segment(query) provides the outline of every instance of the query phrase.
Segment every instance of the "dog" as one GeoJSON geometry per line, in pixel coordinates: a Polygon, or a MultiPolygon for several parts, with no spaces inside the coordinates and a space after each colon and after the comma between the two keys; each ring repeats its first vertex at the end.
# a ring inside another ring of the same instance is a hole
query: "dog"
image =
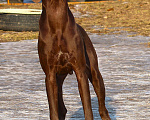
{"type": "Polygon", "coordinates": [[[100,73],[98,66],[98,62],[96,53],[91,41],[84,29],[76,23],[74,18],[68,6],[67,0],[42,0],[42,13],[39,22],[38,50],[39,58],[41,66],[46,76],[45,80],[47,96],[49,105],[50,113],[50,120],[64,120],[66,115],[67,111],[66,107],[65,107],[62,95],[62,87],[64,80],[68,74],[75,72],[77,78],[79,91],[84,111],[85,120],[93,120],[93,115],[91,107],[91,100],[89,88],[89,84],[88,79],[89,79],[93,86],[96,94],[98,98],[99,106],[99,112],[102,120],[110,120],[108,112],[105,106],[105,89],[103,79],[100,73]]]}

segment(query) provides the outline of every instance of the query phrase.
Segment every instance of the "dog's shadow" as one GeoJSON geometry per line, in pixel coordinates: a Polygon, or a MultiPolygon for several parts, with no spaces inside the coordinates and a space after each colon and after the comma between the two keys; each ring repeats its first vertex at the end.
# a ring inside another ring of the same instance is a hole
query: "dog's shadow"
{"type": "MultiPolygon", "coordinates": [[[[94,118],[94,120],[101,120],[98,110],[99,110],[98,106],[98,102],[97,97],[93,97],[91,100],[92,105],[92,109],[94,118]]],[[[106,97],[106,101],[105,99],[106,103],[106,107],[109,112],[109,113],[111,120],[116,120],[116,111],[115,106],[114,108],[111,104],[110,106],[110,102],[113,100],[109,97],[106,97]]],[[[80,108],[73,114],[69,120],[73,120],[77,119],[80,120],[84,120],[84,116],[83,107],[80,108]]],[[[83,104],[81,102],[78,104],[83,104]]]]}

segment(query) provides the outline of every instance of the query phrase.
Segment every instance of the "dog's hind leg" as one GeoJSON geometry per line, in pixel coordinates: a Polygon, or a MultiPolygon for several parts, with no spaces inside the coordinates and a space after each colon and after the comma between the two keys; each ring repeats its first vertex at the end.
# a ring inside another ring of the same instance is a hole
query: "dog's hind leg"
{"type": "Polygon", "coordinates": [[[92,84],[94,88],[94,90],[98,98],[99,106],[99,112],[102,119],[103,120],[110,120],[110,118],[107,110],[105,106],[105,88],[103,79],[98,67],[98,65],[97,56],[93,54],[96,52],[94,50],[92,54],[90,53],[92,49],[92,47],[90,51],[89,47],[87,51],[88,55],[90,55],[89,59],[90,63],[90,69],[91,73],[89,75],[89,79],[92,84]]]}
{"type": "Polygon", "coordinates": [[[82,35],[84,41],[86,54],[87,54],[87,58],[85,58],[89,60],[85,60],[90,62],[87,62],[87,64],[89,69],[87,73],[88,74],[88,78],[89,78],[94,88],[96,94],[98,98],[99,106],[99,112],[102,119],[103,120],[110,120],[110,118],[107,110],[105,106],[105,88],[104,84],[103,79],[99,70],[98,66],[98,62],[96,52],[91,41],[90,40],[90,39],[87,34],[82,27],[78,25],[78,27],[82,35]]]}
{"type": "Polygon", "coordinates": [[[99,112],[102,119],[103,120],[110,120],[110,118],[108,114],[108,112],[105,106],[105,89],[103,79],[98,69],[98,67],[94,66],[96,67],[93,67],[91,68],[92,78],[91,82],[94,88],[96,94],[98,98],[99,106],[99,112]]]}
{"type": "Polygon", "coordinates": [[[65,120],[65,115],[66,117],[67,110],[64,104],[63,97],[62,93],[63,95],[62,87],[65,77],[66,79],[67,74],[65,75],[56,75],[56,77],[58,88],[58,106],[59,120],[65,120]]]}
{"type": "Polygon", "coordinates": [[[99,112],[102,119],[103,120],[110,120],[107,109],[106,110],[105,103],[105,89],[103,79],[98,68],[97,64],[96,63],[95,64],[96,60],[91,60],[94,58],[90,58],[88,59],[94,62],[89,64],[91,65],[89,67],[87,64],[87,67],[86,72],[88,77],[94,88],[94,90],[98,98],[99,106],[99,112]]]}

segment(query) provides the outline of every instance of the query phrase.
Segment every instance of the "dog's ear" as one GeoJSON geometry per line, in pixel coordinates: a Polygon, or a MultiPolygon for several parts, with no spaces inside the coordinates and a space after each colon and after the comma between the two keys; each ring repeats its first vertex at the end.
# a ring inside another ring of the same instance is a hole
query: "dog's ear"
{"type": "Polygon", "coordinates": [[[42,0],[42,10],[46,10],[47,6],[48,3],[44,0],[42,0]]]}
{"type": "Polygon", "coordinates": [[[42,10],[44,6],[45,9],[47,5],[47,0],[42,0],[42,10]]]}

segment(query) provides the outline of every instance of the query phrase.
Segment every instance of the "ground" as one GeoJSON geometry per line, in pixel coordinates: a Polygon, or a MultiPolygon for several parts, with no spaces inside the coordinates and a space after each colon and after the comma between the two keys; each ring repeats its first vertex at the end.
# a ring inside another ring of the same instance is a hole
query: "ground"
{"type": "MultiPolygon", "coordinates": [[[[149,65],[150,61],[150,48],[143,44],[149,41],[150,37],[137,36],[133,37],[128,37],[129,34],[125,32],[126,33],[115,35],[101,35],[91,34],[90,37],[93,43],[97,53],[98,57],[99,67],[104,80],[106,91],[106,106],[109,112],[110,116],[112,120],[150,120],[150,78],[150,69],[149,65]]],[[[37,50],[37,39],[35,40],[26,40],[18,42],[6,42],[0,43],[0,120],[49,120],[49,116],[48,103],[46,95],[45,86],[45,76],[41,68],[38,57],[37,50]]],[[[67,113],[66,120],[84,120],[84,115],[81,100],[79,95],[77,81],[74,74],[72,75],[68,75],[63,85],[63,93],[64,101],[68,111],[67,113]]],[[[92,108],[94,115],[94,120],[101,120],[98,112],[98,108],[97,99],[92,86],[90,83],[92,104],[92,108]]]]}
{"type": "MultiPolygon", "coordinates": [[[[92,3],[84,4],[86,3],[80,4],[69,4],[69,6],[72,12],[78,14],[78,16],[75,15],[76,22],[85,28],[88,33],[94,33],[102,35],[105,34],[122,34],[122,31],[126,31],[134,33],[130,36],[135,36],[139,35],[146,36],[150,36],[150,6],[150,1],[148,0],[120,0],[122,1],[106,2],[92,3]]],[[[30,39],[37,39],[38,37],[38,31],[36,32],[22,32],[8,31],[4,31],[0,30],[0,42],[13,41],[23,40],[30,39]]],[[[27,8],[41,9],[41,4],[37,3],[39,4],[16,5],[0,5],[0,9],[7,8],[24,8],[29,9],[27,8]]]]}

